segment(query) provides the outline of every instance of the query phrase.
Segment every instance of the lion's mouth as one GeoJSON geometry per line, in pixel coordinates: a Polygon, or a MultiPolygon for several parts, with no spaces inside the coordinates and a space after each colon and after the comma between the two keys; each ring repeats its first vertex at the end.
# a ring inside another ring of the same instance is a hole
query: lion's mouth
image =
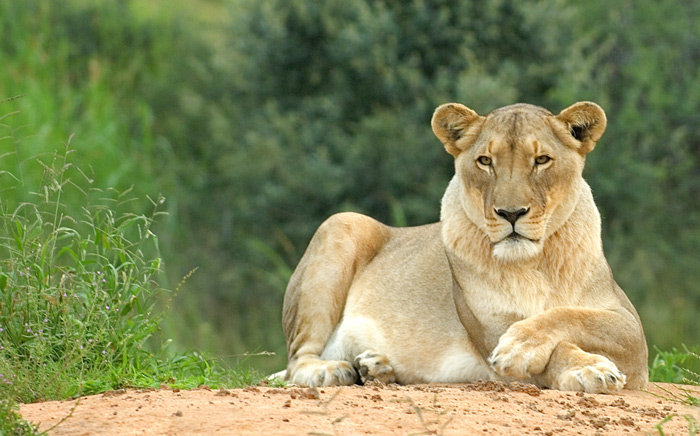
{"type": "Polygon", "coordinates": [[[522,261],[537,256],[541,251],[542,247],[538,239],[532,239],[513,231],[513,232],[498,242],[493,245],[493,255],[497,258],[504,261],[522,261]]]}
{"type": "Polygon", "coordinates": [[[530,238],[527,237],[514,231],[501,241],[501,242],[507,240],[513,242],[522,241],[520,240],[525,240],[536,243],[538,240],[530,238]]]}

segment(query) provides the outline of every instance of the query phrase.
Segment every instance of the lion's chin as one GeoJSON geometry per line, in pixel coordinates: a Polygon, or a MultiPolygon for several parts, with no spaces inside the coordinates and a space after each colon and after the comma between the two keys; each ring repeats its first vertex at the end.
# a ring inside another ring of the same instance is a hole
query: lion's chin
{"type": "Polygon", "coordinates": [[[492,253],[496,259],[507,262],[515,262],[528,260],[540,254],[542,249],[541,245],[537,242],[518,235],[512,235],[494,244],[492,253]]]}

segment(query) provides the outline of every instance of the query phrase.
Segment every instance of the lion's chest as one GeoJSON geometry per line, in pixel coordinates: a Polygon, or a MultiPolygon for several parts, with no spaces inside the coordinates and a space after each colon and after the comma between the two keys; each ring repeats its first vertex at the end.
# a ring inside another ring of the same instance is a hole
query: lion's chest
{"type": "Polygon", "coordinates": [[[468,279],[462,284],[466,300],[475,316],[483,327],[486,344],[495,346],[499,338],[507,329],[513,323],[539,314],[557,304],[555,288],[545,276],[537,271],[532,270],[519,274],[492,274],[475,275],[468,279]]]}

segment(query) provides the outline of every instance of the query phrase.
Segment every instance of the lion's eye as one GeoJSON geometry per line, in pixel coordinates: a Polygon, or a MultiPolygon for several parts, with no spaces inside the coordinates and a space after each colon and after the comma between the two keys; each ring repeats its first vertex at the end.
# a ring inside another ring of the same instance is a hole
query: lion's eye
{"type": "Polygon", "coordinates": [[[551,157],[550,157],[546,155],[542,155],[535,158],[535,164],[538,165],[543,165],[548,163],[552,160],[551,157]]]}
{"type": "Polygon", "coordinates": [[[492,164],[492,160],[490,157],[486,156],[481,156],[477,158],[477,162],[481,165],[485,166],[489,166],[492,164]]]}

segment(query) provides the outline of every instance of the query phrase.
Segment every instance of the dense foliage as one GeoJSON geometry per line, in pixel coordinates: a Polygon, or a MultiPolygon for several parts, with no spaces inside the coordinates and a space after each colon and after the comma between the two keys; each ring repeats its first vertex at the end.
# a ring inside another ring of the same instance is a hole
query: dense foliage
{"type": "MultiPolygon", "coordinates": [[[[0,97],[26,95],[14,103],[22,113],[3,121],[22,160],[61,147],[72,133],[77,163],[99,187],[134,188],[133,195],[164,196],[167,216],[160,219],[161,246],[173,284],[193,268],[200,267],[175,300],[170,328],[183,346],[196,344],[235,359],[243,352],[269,350],[283,355],[260,363],[270,368],[282,366],[284,347],[279,318],[285,282],[318,224],[334,211],[355,210],[395,225],[416,225],[437,220],[439,203],[453,164],[429,129],[430,113],[440,102],[459,101],[482,113],[519,100],[544,106],[555,112],[579,100],[597,101],[608,112],[609,128],[587,163],[586,174],[604,218],[604,244],[616,278],[641,312],[649,342],[663,349],[685,343],[698,344],[700,293],[700,202],[696,201],[700,183],[700,5],[660,0],[592,2],[548,0],[530,2],[413,0],[409,1],[201,0],[194,2],[157,2],[72,0],[59,3],[29,0],[0,3],[0,97]]],[[[22,180],[29,192],[41,186],[42,169],[26,167],[22,180]]],[[[79,209],[78,199],[66,200],[79,209]]]]}

